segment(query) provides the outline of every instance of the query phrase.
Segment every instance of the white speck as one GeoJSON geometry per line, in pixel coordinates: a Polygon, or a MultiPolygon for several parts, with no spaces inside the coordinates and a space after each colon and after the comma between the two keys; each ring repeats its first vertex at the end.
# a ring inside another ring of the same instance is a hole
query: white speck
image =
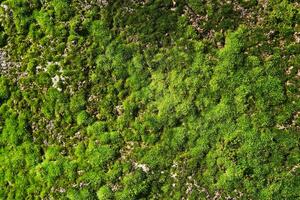
{"type": "Polygon", "coordinates": [[[176,179],[177,175],[176,173],[171,173],[171,177],[175,179],[176,179]]]}
{"type": "Polygon", "coordinates": [[[4,8],[5,12],[6,11],[8,10],[8,6],[4,4],[0,6],[3,8],[4,8]]]}
{"type": "Polygon", "coordinates": [[[142,164],[134,163],[134,167],[136,168],[140,168],[146,173],[148,173],[150,169],[149,168],[146,164],[142,164]]]}
{"type": "Polygon", "coordinates": [[[61,189],[60,187],[59,192],[62,193],[66,192],[66,189],[62,188],[61,189]]]}
{"type": "Polygon", "coordinates": [[[57,89],[58,91],[62,91],[62,89],[58,87],[58,83],[60,80],[60,76],[56,75],[56,76],[52,78],[53,87],[57,89]]]}

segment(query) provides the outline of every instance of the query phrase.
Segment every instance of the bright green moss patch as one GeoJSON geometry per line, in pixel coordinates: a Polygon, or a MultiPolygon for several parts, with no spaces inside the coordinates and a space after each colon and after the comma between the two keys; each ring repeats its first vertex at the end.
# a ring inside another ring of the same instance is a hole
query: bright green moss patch
{"type": "Polygon", "coordinates": [[[298,199],[300,195],[299,165],[300,159],[299,143],[300,121],[300,65],[299,30],[300,8],[296,1],[193,1],[126,1],[30,0],[4,0],[0,4],[0,199],[125,199],[273,199],[298,199]]]}

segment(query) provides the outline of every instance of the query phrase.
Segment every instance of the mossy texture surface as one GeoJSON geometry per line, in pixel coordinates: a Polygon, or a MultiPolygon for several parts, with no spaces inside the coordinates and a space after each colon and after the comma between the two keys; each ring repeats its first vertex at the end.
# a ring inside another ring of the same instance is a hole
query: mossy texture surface
{"type": "Polygon", "coordinates": [[[295,200],[300,198],[300,23],[300,3],[292,0],[232,0],[228,1],[210,0],[147,0],[143,1],[99,0],[0,0],[0,199],[69,199],[73,200],[100,199],[132,200],[137,199],[168,199],[172,200],[229,199],[295,200]]]}

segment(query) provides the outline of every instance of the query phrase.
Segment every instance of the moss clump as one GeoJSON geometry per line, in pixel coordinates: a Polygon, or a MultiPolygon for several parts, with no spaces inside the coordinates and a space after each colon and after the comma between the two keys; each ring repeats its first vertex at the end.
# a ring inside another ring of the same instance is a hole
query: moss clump
{"type": "Polygon", "coordinates": [[[0,8],[0,199],[184,199],[299,199],[299,160],[300,92],[299,5],[294,1],[261,1],[251,0],[215,1],[184,0],[168,1],[146,1],[96,0],[90,1],[68,0],[1,0],[0,8]]]}

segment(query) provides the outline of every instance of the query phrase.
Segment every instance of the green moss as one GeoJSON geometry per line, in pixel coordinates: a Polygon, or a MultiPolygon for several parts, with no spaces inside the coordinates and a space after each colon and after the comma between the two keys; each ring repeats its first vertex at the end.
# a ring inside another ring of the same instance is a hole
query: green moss
{"type": "Polygon", "coordinates": [[[82,111],[77,115],[76,120],[77,124],[80,125],[87,125],[89,122],[89,116],[87,112],[83,111],[82,111]]]}
{"type": "Polygon", "coordinates": [[[45,1],[5,0],[0,2],[0,199],[198,199],[297,199],[299,191],[298,165],[299,161],[299,71],[299,10],[295,1],[234,1],[144,1],[86,1],[52,0],[45,1]]]}
{"type": "Polygon", "coordinates": [[[99,200],[106,200],[113,199],[113,193],[109,187],[107,186],[102,186],[97,192],[97,196],[99,200]]]}
{"type": "Polygon", "coordinates": [[[86,102],[85,97],[83,92],[76,94],[70,98],[70,110],[75,113],[85,108],[86,102]]]}

